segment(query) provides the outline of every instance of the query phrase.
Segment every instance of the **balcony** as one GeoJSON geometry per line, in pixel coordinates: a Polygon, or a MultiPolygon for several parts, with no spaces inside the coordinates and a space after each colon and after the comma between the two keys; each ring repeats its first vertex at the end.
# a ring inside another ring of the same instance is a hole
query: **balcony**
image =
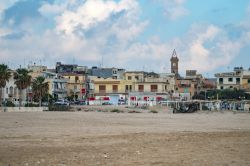
{"type": "Polygon", "coordinates": [[[80,89],[70,89],[70,93],[79,93],[80,91],[80,89]]]}
{"type": "Polygon", "coordinates": [[[103,94],[107,92],[106,90],[98,90],[100,91],[98,92],[103,94]]]}
{"type": "Polygon", "coordinates": [[[151,89],[151,92],[158,92],[158,89],[151,89]]]}
{"type": "Polygon", "coordinates": [[[66,89],[63,89],[57,88],[53,90],[55,94],[56,93],[67,93],[66,89]]]}
{"type": "Polygon", "coordinates": [[[118,90],[113,90],[112,93],[118,93],[118,90]]]}
{"type": "Polygon", "coordinates": [[[69,80],[68,83],[73,84],[84,84],[86,82],[83,80],[69,80]]]}

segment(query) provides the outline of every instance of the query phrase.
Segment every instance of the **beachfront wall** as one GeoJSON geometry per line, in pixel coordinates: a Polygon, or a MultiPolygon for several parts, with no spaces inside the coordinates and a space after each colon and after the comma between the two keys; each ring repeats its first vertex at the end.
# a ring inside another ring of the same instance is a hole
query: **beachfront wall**
{"type": "Polygon", "coordinates": [[[40,112],[48,110],[48,107],[2,107],[1,109],[0,107],[0,112],[40,112]]]}

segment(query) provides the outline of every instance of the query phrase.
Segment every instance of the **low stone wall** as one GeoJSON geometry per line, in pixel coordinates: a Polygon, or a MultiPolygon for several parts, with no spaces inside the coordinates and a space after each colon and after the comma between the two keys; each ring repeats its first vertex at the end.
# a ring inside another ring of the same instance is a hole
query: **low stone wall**
{"type": "Polygon", "coordinates": [[[0,112],[40,112],[48,110],[48,107],[7,107],[3,108],[0,108],[0,112]]]}

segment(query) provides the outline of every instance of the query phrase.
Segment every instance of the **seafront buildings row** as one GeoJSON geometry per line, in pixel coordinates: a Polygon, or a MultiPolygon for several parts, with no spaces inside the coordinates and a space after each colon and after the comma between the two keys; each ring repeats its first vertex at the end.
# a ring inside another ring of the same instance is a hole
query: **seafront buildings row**
{"type": "MultiPolygon", "coordinates": [[[[242,89],[250,93],[250,69],[246,70],[241,67],[235,67],[233,72],[217,73],[215,74],[215,78],[207,78],[197,73],[197,70],[187,70],[185,76],[180,76],[179,71],[179,59],[174,49],[170,60],[171,66],[171,71],[168,73],[160,73],[140,71],[126,71],[125,69],[117,68],[112,68],[94,67],[90,68],[74,64],[62,64],[61,62],[57,62],[54,69],[49,69],[45,66],[38,65],[34,64],[27,67],[33,79],[34,77],[43,76],[49,84],[49,89],[48,93],[53,97],[57,99],[63,99],[69,97],[73,100],[81,100],[88,101],[89,104],[101,104],[104,102],[108,102],[112,104],[126,103],[135,104],[147,104],[154,105],[162,101],[173,100],[183,101],[192,99],[193,96],[198,94],[202,91],[207,91],[215,89],[242,89]]],[[[25,89],[23,95],[20,97],[13,76],[15,71],[12,71],[12,76],[5,86],[2,97],[5,100],[18,104],[20,98],[22,98],[23,104],[32,101],[32,92],[31,87],[25,89]]]]}

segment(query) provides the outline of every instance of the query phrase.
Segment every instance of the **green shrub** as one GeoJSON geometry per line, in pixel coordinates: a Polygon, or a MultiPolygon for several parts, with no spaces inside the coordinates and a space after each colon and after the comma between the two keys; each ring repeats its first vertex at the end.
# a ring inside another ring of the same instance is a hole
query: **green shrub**
{"type": "Polygon", "coordinates": [[[127,112],[129,113],[142,113],[139,111],[131,110],[129,111],[127,112]]]}
{"type": "Polygon", "coordinates": [[[39,104],[30,103],[26,103],[25,106],[26,107],[39,107],[39,104]]]}
{"type": "Polygon", "coordinates": [[[118,109],[114,109],[109,112],[112,112],[120,113],[123,112],[118,109]]]}
{"type": "Polygon", "coordinates": [[[60,105],[49,105],[49,111],[70,111],[70,106],[60,105]]]}
{"type": "Polygon", "coordinates": [[[151,110],[150,113],[157,113],[159,112],[155,110],[151,110]]]}
{"type": "Polygon", "coordinates": [[[15,104],[13,102],[9,101],[6,102],[6,107],[15,107],[15,104]]]}

